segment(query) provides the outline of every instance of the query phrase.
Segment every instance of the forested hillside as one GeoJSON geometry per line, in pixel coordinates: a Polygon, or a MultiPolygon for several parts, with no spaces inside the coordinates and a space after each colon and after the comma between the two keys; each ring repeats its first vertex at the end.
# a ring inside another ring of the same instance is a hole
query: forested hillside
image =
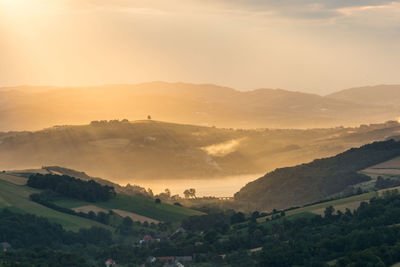
{"type": "Polygon", "coordinates": [[[358,171],[400,155],[400,143],[390,139],[389,141],[377,142],[363,146],[359,148],[354,148],[333,157],[315,160],[310,163],[296,166],[278,169],[248,184],[235,194],[235,199],[240,202],[249,203],[248,205],[257,210],[271,210],[275,208],[284,208],[299,205],[316,201],[326,198],[345,189],[347,186],[356,184],[370,179],[369,177],[358,173],[358,171]]]}
{"type": "MultiPolygon", "coordinates": [[[[31,264],[45,266],[101,266],[108,258],[120,265],[131,265],[162,266],[167,263],[182,262],[190,266],[230,266],[234,267],[255,266],[274,266],[279,267],[302,266],[334,266],[338,267],[353,266],[390,266],[400,261],[400,215],[400,194],[396,191],[387,191],[381,197],[373,198],[368,202],[364,202],[355,210],[337,211],[330,205],[325,210],[323,216],[307,213],[286,217],[282,210],[279,216],[258,221],[260,215],[257,211],[249,214],[231,211],[225,212],[215,211],[203,216],[189,217],[182,222],[182,228],[167,236],[168,230],[161,230],[165,234],[160,235],[158,240],[150,240],[140,243],[127,239],[119,238],[102,228],[94,228],[81,230],[75,233],[66,231],[59,225],[50,222],[46,219],[30,215],[23,215],[6,210],[0,212],[0,223],[1,237],[10,245],[7,252],[0,251],[0,265],[13,266],[18,262],[27,266],[31,264]]],[[[125,231],[132,227],[132,222],[124,219],[125,231]]],[[[123,232],[128,236],[133,237],[138,235],[133,231],[123,232]]]]}

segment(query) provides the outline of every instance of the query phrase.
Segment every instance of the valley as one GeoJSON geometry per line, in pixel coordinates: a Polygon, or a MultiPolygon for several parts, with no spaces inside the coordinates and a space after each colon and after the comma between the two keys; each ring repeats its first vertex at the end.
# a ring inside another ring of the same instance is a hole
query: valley
{"type": "Polygon", "coordinates": [[[373,1],[313,0],[296,1],[160,0],[0,0],[0,267],[391,267],[400,266],[400,37],[400,0],[373,1]]]}
{"type": "Polygon", "coordinates": [[[352,147],[357,147],[370,142],[383,140],[399,134],[400,124],[394,121],[351,128],[339,127],[335,128],[302,130],[292,129],[230,129],[178,124],[150,120],[134,121],[135,122],[113,120],[113,121],[95,121],[88,125],[51,127],[40,131],[3,133],[0,137],[0,170],[24,169],[35,168],[39,166],[61,166],[85,172],[92,177],[103,177],[118,184],[133,184],[153,188],[157,191],[167,188],[181,195],[183,187],[195,187],[199,184],[200,195],[205,196],[213,195],[226,197],[230,196],[243,185],[251,180],[277,168],[310,162],[316,158],[328,157],[342,152],[352,147]],[[208,179],[224,185],[227,181],[232,187],[226,190],[206,188],[208,179]]]}

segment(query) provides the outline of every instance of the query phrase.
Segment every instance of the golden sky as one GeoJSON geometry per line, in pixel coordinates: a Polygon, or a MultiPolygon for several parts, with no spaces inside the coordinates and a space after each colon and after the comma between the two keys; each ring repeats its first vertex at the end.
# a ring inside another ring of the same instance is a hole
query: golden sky
{"type": "Polygon", "coordinates": [[[92,85],[148,82],[160,80],[219,84],[244,90],[265,87],[304,91],[322,94],[349,87],[376,84],[400,83],[400,1],[368,0],[143,0],[0,0],[0,86],[28,85],[92,85]]]}

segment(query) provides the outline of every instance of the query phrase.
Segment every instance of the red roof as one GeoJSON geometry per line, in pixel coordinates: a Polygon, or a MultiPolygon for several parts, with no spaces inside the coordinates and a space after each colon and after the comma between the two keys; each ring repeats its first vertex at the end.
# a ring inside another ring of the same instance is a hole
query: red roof
{"type": "Polygon", "coordinates": [[[143,238],[144,241],[148,241],[152,240],[152,237],[149,235],[145,235],[143,238]]]}

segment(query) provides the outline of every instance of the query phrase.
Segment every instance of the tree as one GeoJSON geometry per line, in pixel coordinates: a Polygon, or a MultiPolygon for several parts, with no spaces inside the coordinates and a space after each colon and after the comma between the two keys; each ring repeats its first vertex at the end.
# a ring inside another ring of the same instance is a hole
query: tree
{"type": "Polygon", "coordinates": [[[110,220],[109,215],[104,212],[99,212],[97,215],[97,221],[102,222],[100,223],[106,224],[108,225],[110,220]]]}
{"type": "Polygon", "coordinates": [[[194,188],[190,188],[192,189],[189,189],[189,191],[191,195],[192,198],[196,198],[196,190],[194,188]]]}
{"type": "Polygon", "coordinates": [[[129,217],[125,217],[122,222],[122,225],[126,227],[131,227],[133,226],[133,222],[131,218],[129,217]]]}
{"type": "Polygon", "coordinates": [[[161,199],[160,198],[156,198],[155,201],[156,204],[161,204],[161,199]]]}
{"type": "Polygon", "coordinates": [[[325,217],[329,218],[330,217],[332,216],[335,210],[333,206],[330,206],[326,207],[326,208],[324,212],[325,217]]]}
{"type": "Polygon", "coordinates": [[[151,198],[155,195],[154,194],[151,188],[148,188],[147,193],[151,198]]]}
{"type": "Polygon", "coordinates": [[[185,198],[189,199],[187,198],[196,198],[196,190],[193,188],[189,188],[191,189],[186,189],[183,193],[185,197],[185,198]]]}
{"type": "Polygon", "coordinates": [[[214,230],[213,229],[205,233],[204,238],[207,242],[212,243],[214,243],[218,238],[218,233],[214,230]]]}
{"type": "Polygon", "coordinates": [[[165,190],[165,193],[168,197],[169,199],[171,196],[171,192],[167,187],[165,190]]]}
{"type": "Polygon", "coordinates": [[[121,234],[130,234],[134,231],[132,231],[133,223],[132,219],[129,217],[125,217],[120,225],[118,226],[117,231],[121,234]]]}
{"type": "Polygon", "coordinates": [[[188,199],[190,197],[190,193],[188,189],[186,189],[183,193],[186,199],[188,199]]]}
{"type": "Polygon", "coordinates": [[[230,220],[232,225],[233,224],[244,222],[246,219],[245,220],[245,215],[241,212],[237,212],[239,213],[236,213],[232,215],[230,220]]]}
{"type": "Polygon", "coordinates": [[[175,201],[180,200],[180,196],[177,194],[172,196],[171,195],[171,199],[175,201]]]}
{"type": "Polygon", "coordinates": [[[255,211],[251,214],[251,218],[253,219],[257,219],[260,215],[261,214],[257,211],[255,211]]]}

